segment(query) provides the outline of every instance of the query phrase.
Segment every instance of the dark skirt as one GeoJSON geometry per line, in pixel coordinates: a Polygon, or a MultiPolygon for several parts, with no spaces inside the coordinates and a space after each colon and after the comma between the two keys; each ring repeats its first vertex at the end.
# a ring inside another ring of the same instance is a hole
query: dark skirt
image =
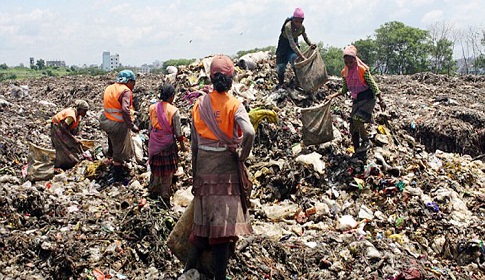
{"type": "Polygon", "coordinates": [[[178,165],[178,150],[175,141],[171,146],[161,152],[157,154],[152,156],[150,160],[150,168],[153,175],[158,177],[167,176],[175,173],[177,169],[178,165]]]}
{"type": "Polygon", "coordinates": [[[289,58],[290,54],[294,53],[293,49],[292,49],[288,40],[288,39],[280,35],[276,52],[276,63],[279,64],[284,64],[289,62],[289,58]]]}
{"type": "Polygon", "coordinates": [[[376,99],[371,89],[367,89],[366,91],[359,93],[356,100],[353,100],[352,110],[351,113],[351,119],[356,120],[366,123],[370,123],[372,119],[372,115],[374,108],[376,104],[376,99]]]}

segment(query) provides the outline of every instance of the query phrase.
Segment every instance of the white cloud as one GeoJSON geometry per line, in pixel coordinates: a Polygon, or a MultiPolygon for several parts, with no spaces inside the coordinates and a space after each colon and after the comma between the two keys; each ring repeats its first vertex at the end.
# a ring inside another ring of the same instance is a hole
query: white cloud
{"type": "Polygon", "coordinates": [[[475,26],[484,24],[483,12],[485,5],[482,0],[356,0],[350,1],[328,0],[234,0],[230,1],[210,0],[203,1],[187,0],[162,1],[148,0],[141,3],[133,1],[95,0],[57,2],[59,1],[4,1],[0,15],[0,63],[11,65],[28,62],[28,57],[65,60],[67,64],[100,64],[102,51],[119,52],[122,63],[135,65],[173,58],[195,58],[221,52],[232,55],[241,50],[265,47],[271,45],[276,46],[281,26],[285,18],[291,16],[295,7],[302,7],[306,13],[305,25],[309,38],[315,42],[321,42],[329,46],[342,47],[355,40],[364,39],[386,22],[399,21],[411,26],[424,29],[435,21],[446,19],[455,22],[457,26],[475,26]]]}
{"type": "Polygon", "coordinates": [[[422,22],[427,25],[432,24],[436,22],[442,21],[443,19],[444,12],[441,10],[434,10],[429,12],[424,15],[421,21],[422,22]]]}

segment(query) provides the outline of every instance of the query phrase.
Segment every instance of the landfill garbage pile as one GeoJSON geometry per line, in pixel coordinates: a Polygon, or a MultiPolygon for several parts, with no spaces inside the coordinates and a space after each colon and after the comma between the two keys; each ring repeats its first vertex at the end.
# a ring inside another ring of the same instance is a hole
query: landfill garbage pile
{"type": "MultiPolygon", "coordinates": [[[[252,154],[246,162],[254,182],[251,213],[254,235],[239,239],[228,267],[228,276],[235,279],[485,279],[485,165],[482,160],[485,148],[485,76],[452,77],[423,73],[410,76],[375,76],[388,107],[385,112],[376,107],[375,122],[370,126],[372,146],[364,158],[354,156],[349,134],[350,101],[342,97],[332,100],[332,111],[334,139],[326,143],[307,146],[302,144],[301,109],[324,103],[326,96],[340,89],[340,78],[332,77],[318,92],[306,93],[290,88],[275,90],[274,59],[258,61],[253,68],[237,69],[233,91],[249,109],[276,113],[277,118],[258,118],[256,138],[252,154]]],[[[148,74],[138,76],[134,92],[138,126],[143,130],[135,136],[138,144],[136,158],[129,164],[130,176],[122,185],[113,185],[102,152],[107,146],[107,136],[98,128],[98,116],[102,111],[102,95],[104,88],[115,80],[114,74],[96,77],[64,76],[22,81],[18,84],[0,84],[0,184],[0,279],[176,279],[182,276],[183,264],[171,252],[165,241],[191,199],[191,151],[181,153],[173,206],[169,210],[146,196],[149,173],[146,164],[148,107],[157,97],[157,87],[167,79],[173,83],[178,93],[175,103],[182,115],[184,133],[189,136],[190,110],[195,98],[210,91],[207,58],[164,76],[148,74]],[[26,176],[30,144],[50,149],[49,119],[57,112],[80,98],[87,100],[91,109],[82,123],[80,138],[95,142],[84,160],[68,171],[55,174],[51,180],[29,181],[26,176]]]]}

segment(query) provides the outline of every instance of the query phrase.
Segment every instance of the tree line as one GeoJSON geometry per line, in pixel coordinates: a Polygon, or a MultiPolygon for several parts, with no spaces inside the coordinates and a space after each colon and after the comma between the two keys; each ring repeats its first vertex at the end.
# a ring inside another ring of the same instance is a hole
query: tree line
{"type": "MultiPolygon", "coordinates": [[[[453,56],[455,50],[459,50],[461,65],[460,74],[483,74],[485,70],[485,29],[475,28],[470,28],[466,30],[457,30],[452,24],[444,22],[431,25],[427,30],[412,27],[400,22],[394,21],[385,23],[375,30],[373,35],[367,38],[357,40],[351,44],[357,47],[361,59],[371,68],[373,73],[403,75],[424,72],[431,72],[437,74],[457,74],[458,66],[457,61],[453,56]]],[[[324,47],[322,43],[319,43],[321,54],[326,64],[327,70],[331,75],[339,75],[343,66],[342,55],[342,49],[334,47],[324,47]]]]}

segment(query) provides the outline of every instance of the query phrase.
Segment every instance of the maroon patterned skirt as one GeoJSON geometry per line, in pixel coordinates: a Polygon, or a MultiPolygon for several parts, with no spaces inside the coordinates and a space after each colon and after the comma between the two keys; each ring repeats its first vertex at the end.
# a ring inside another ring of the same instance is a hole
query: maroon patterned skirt
{"type": "Polygon", "coordinates": [[[175,142],[170,146],[161,152],[157,154],[152,156],[149,162],[150,166],[151,172],[154,176],[160,177],[169,175],[175,173],[177,169],[178,165],[178,150],[177,145],[175,142]]]}

